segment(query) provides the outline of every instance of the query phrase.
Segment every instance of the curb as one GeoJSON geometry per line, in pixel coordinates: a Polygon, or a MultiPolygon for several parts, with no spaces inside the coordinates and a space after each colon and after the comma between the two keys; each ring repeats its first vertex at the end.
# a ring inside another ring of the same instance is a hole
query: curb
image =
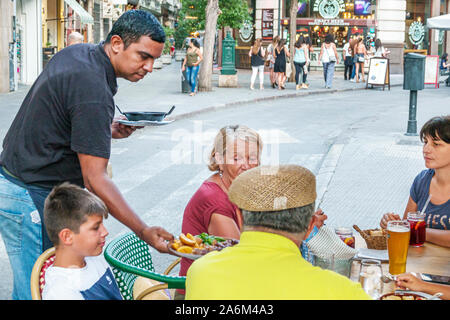
{"type": "MultiPolygon", "coordinates": [[[[337,89],[325,90],[307,91],[291,93],[280,95],[264,97],[260,97],[251,99],[236,101],[223,104],[218,104],[210,106],[205,107],[201,109],[189,112],[183,113],[177,115],[172,117],[168,117],[167,120],[178,120],[185,119],[199,115],[205,113],[222,110],[227,108],[245,104],[248,104],[273,100],[281,99],[294,98],[311,95],[336,93],[353,91],[366,90],[365,86],[360,88],[337,89]]],[[[397,87],[402,86],[402,84],[391,84],[391,87],[397,87]]]]}

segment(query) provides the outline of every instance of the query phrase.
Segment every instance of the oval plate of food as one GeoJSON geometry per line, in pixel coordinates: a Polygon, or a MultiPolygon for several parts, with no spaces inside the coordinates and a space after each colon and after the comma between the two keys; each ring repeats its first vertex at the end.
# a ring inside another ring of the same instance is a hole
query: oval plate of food
{"type": "Polygon", "coordinates": [[[378,299],[380,300],[441,300],[438,296],[416,291],[404,290],[397,290],[394,292],[388,293],[383,295],[378,299]]]}
{"type": "Polygon", "coordinates": [[[181,233],[179,238],[172,241],[168,243],[168,248],[171,253],[177,256],[190,259],[195,260],[212,251],[219,251],[227,247],[233,246],[239,243],[239,240],[229,238],[225,238],[211,235],[204,233],[194,236],[189,233],[185,234],[181,233]]]}

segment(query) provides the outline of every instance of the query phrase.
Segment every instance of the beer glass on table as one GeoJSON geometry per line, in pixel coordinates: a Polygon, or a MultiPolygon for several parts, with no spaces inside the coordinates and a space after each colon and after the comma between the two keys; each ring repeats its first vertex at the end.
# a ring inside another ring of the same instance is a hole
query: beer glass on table
{"type": "Polygon", "coordinates": [[[389,273],[393,275],[400,274],[406,272],[406,263],[409,244],[410,236],[410,226],[408,221],[389,221],[387,227],[387,241],[389,260],[389,273]]]}

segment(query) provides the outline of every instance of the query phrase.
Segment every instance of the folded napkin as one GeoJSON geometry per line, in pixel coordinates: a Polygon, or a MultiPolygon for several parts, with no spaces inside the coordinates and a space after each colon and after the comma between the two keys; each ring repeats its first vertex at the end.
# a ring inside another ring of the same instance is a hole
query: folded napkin
{"type": "Polygon", "coordinates": [[[313,252],[313,254],[323,259],[331,258],[334,254],[334,259],[341,259],[343,260],[352,259],[358,251],[355,249],[350,247],[343,242],[340,237],[336,235],[334,229],[327,226],[322,226],[316,235],[306,243],[307,247],[313,252]]]}
{"type": "Polygon", "coordinates": [[[388,252],[387,250],[379,250],[373,249],[361,248],[357,250],[359,251],[358,252],[354,259],[371,259],[383,261],[389,261],[388,252]]]}

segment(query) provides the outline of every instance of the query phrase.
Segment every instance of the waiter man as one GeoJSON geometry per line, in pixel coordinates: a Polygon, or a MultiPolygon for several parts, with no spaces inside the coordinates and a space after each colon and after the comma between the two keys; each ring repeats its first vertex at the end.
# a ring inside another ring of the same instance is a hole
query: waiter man
{"type": "Polygon", "coordinates": [[[111,149],[111,138],[119,139],[128,137],[136,128],[117,123],[114,119],[115,104],[114,97],[118,88],[116,78],[124,78],[135,83],[152,71],[154,60],[161,55],[165,40],[164,30],[156,18],[150,13],[139,10],[131,10],[126,12],[117,20],[105,41],[97,45],[85,44],[67,47],[53,57],[31,87],[20,108],[3,142],[3,150],[0,157],[0,216],[1,234],[7,250],[14,276],[13,299],[31,299],[30,284],[31,271],[36,260],[43,251],[53,246],[46,233],[43,218],[43,207],[45,199],[54,186],[66,181],[85,187],[103,200],[114,217],[133,231],[143,240],[160,252],[167,252],[167,247],[164,240],[170,240],[174,237],[161,227],[152,227],[145,224],[127,203],[118,189],[106,173],[111,149]]]}

